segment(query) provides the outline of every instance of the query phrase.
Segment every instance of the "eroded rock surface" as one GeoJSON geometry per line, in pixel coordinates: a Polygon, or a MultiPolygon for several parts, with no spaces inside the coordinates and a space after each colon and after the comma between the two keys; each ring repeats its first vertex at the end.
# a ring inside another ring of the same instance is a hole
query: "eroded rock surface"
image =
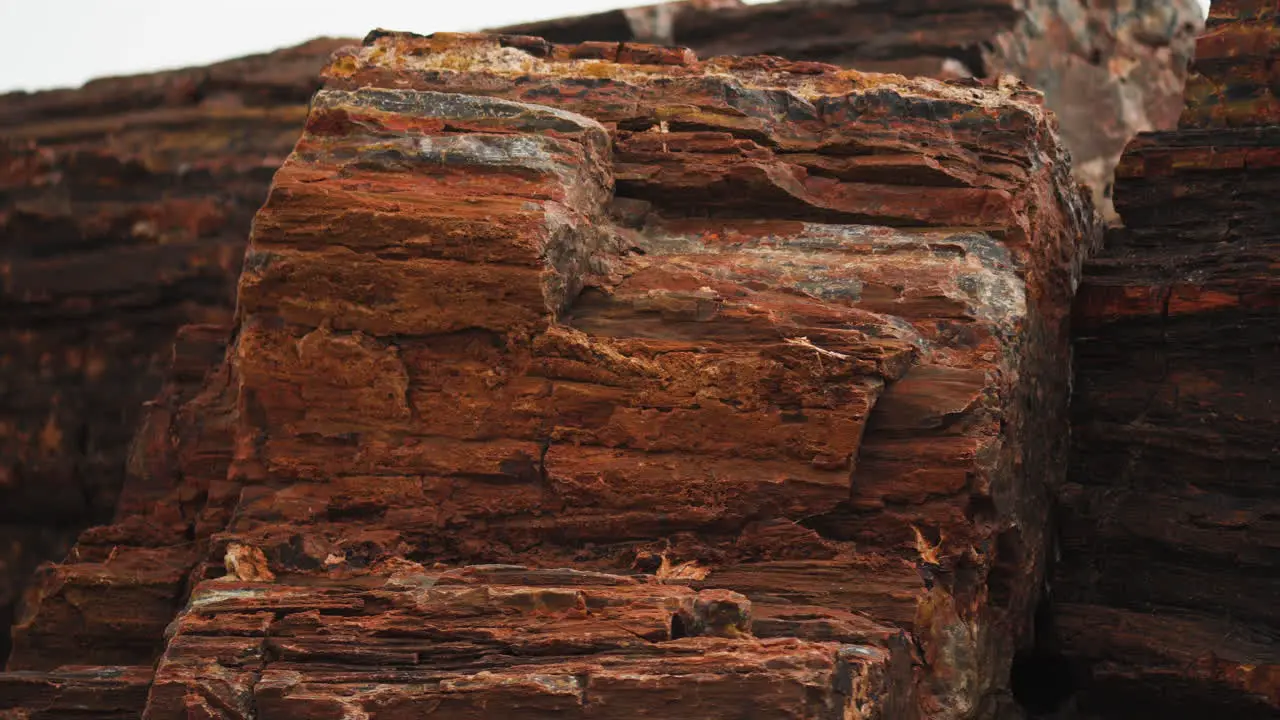
{"type": "MultiPolygon", "coordinates": [[[[0,327],[0,573],[0,625],[13,615],[13,602],[38,561],[61,557],[82,527],[111,517],[124,476],[125,447],[140,418],[140,406],[159,386],[175,329],[185,323],[226,323],[250,218],[265,196],[270,177],[294,144],[319,67],[341,40],[319,40],[290,50],[177,72],[96,81],[79,90],[6,95],[0,105],[0,225],[4,320],[0,327]]],[[[1077,176],[1089,183],[1104,214],[1110,203],[1105,179],[1123,142],[1136,130],[1171,125],[1195,11],[1193,2],[1031,3],[1024,7],[1009,0],[931,0],[927,2],[791,2],[745,7],[732,0],[700,0],[646,7],[537,25],[537,33],[552,39],[679,42],[705,55],[767,53],[879,70],[944,77],[1019,75],[1047,93],[1049,107],[1061,115],[1061,134],[1074,155],[1077,176]]]]}
{"type": "Polygon", "coordinates": [[[188,323],[229,322],[249,223],[265,197],[271,176],[295,143],[321,66],[342,41],[318,40],[289,50],[195,69],[95,81],[78,90],[0,96],[0,625],[10,623],[15,600],[38,562],[62,558],[82,528],[111,519],[124,478],[126,454],[144,402],[155,397],[170,358],[177,328],[188,323]]]}
{"type": "Polygon", "coordinates": [[[1204,25],[1198,0],[789,0],[748,6],[734,0],[716,2],[688,1],[653,5],[506,28],[507,32],[527,33],[562,42],[635,40],[688,46],[702,55],[772,54],[799,60],[816,60],[864,70],[948,78],[971,77],[994,79],[1008,72],[1045,93],[1047,106],[1058,115],[1063,143],[1073,155],[1076,177],[1094,190],[1095,203],[1106,218],[1115,220],[1110,187],[1116,165],[1127,142],[1141,131],[1175,128],[1182,106],[1182,90],[1196,34],[1204,25]]]}
{"type": "MultiPolygon", "coordinates": [[[[178,372],[147,418],[118,524],[87,532],[68,563],[47,570],[15,632],[14,681],[60,698],[83,687],[61,665],[142,668],[159,658],[144,717],[411,717],[429,707],[471,717],[643,717],[668,706],[697,717],[976,717],[1000,700],[1014,646],[1025,636],[1042,576],[1048,504],[1066,458],[1067,314],[1081,259],[1098,239],[1090,205],[1077,190],[1043,107],[1021,86],[960,87],[767,58],[696,60],[689,51],[612,42],[560,47],[535,38],[374,33],[363,48],[336,55],[299,141],[256,219],[226,363],[195,388],[178,372]],[[109,653],[97,640],[110,632],[131,638],[109,653]],[[73,615],[92,586],[95,613],[73,615]]],[[[214,327],[194,333],[182,357],[207,356],[225,336],[214,327]]]]}
{"type": "Polygon", "coordinates": [[[1141,135],[1128,149],[1117,176],[1117,201],[1128,228],[1109,234],[1107,251],[1088,264],[1076,311],[1076,385],[1072,479],[1063,497],[1063,560],[1055,590],[1061,648],[1093,666],[1094,680],[1082,699],[1088,710],[1106,717],[1191,717],[1228,710],[1236,717],[1272,718],[1280,709],[1280,509],[1280,343],[1280,228],[1273,199],[1280,193],[1280,109],[1276,71],[1280,45],[1276,2],[1215,2],[1187,90],[1188,105],[1177,131],[1141,135]]]}

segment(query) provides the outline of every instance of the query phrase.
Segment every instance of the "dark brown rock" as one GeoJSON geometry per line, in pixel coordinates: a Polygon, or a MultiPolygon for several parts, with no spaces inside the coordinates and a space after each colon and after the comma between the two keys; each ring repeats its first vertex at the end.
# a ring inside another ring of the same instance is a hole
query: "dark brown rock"
{"type": "Polygon", "coordinates": [[[163,633],[188,596],[190,574],[204,555],[209,532],[224,527],[232,497],[226,479],[232,453],[230,382],[218,371],[232,329],[225,326],[186,326],[178,331],[171,365],[161,396],[146,406],[140,430],[130,452],[129,478],[121,495],[116,523],[85,530],[63,562],[46,564],[34,578],[12,632],[14,649],[8,660],[8,673],[0,673],[0,718],[58,718],[73,703],[79,718],[139,718],[145,706],[155,663],[164,647],[163,633]],[[123,685],[113,681],[123,672],[128,679],[123,685]]]}
{"type": "Polygon", "coordinates": [[[145,703],[153,672],[151,667],[71,667],[51,673],[21,672],[0,673],[0,718],[7,720],[63,720],[67,718],[93,718],[97,720],[132,720],[138,717],[138,709],[145,703]]]}
{"type": "Polygon", "coordinates": [[[1140,135],[1128,148],[1117,177],[1117,202],[1127,228],[1109,234],[1107,251],[1089,263],[1076,306],[1076,382],[1072,479],[1063,496],[1063,558],[1055,590],[1062,649],[1093,666],[1094,680],[1081,700],[1090,711],[1105,717],[1197,717],[1215,707],[1236,717],[1275,717],[1280,710],[1280,542],[1280,392],[1276,374],[1280,364],[1280,229],[1272,200],[1280,190],[1280,113],[1264,74],[1280,54],[1275,2],[1216,2],[1200,45],[1180,130],[1140,135]]]}
{"type": "Polygon", "coordinates": [[[62,558],[81,529],[111,520],[125,475],[126,453],[144,402],[156,396],[171,354],[177,328],[188,323],[229,322],[243,249],[251,218],[265,197],[271,175],[293,146],[321,65],[341,41],[317,40],[295,48],[195,69],[94,81],[79,89],[0,97],[0,540],[7,541],[0,558],[0,618],[12,617],[13,603],[38,562],[62,558]]]}

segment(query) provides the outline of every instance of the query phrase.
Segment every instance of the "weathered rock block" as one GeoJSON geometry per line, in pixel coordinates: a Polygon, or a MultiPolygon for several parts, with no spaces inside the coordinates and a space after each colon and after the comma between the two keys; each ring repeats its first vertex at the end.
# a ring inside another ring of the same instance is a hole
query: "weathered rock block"
{"type": "Polygon", "coordinates": [[[0,673],[0,717],[16,720],[60,720],[71,717],[101,720],[132,720],[138,717],[138,710],[146,701],[153,674],[152,667],[125,667],[70,667],[51,673],[21,672],[0,673]],[[20,710],[5,709],[20,706],[20,710]]]}
{"type": "MultiPolygon", "coordinates": [[[[125,448],[141,416],[140,407],[159,387],[175,328],[190,322],[226,324],[250,218],[265,196],[271,175],[294,144],[322,59],[344,41],[320,40],[290,50],[177,72],[96,81],[79,90],[8,95],[0,103],[0,265],[5,319],[0,328],[0,506],[0,562],[0,625],[7,625],[17,596],[38,561],[63,557],[80,528],[110,519],[125,477],[125,448]]],[[[1049,108],[1057,111],[1078,177],[1090,183],[1105,210],[1110,167],[1124,142],[1136,130],[1172,126],[1190,34],[1198,20],[1193,2],[1096,4],[954,0],[922,2],[785,2],[745,7],[732,0],[663,4],[537,26],[535,33],[552,39],[680,42],[706,55],[767,53],[912,74],[993,79],[1008,71],[1045,91],[1049,108]]],[[[933,158],[906,155],[842,169],[846,181],[896,168],[932,183],[948,174],[933,158]]],[[[815,173],[831,163],[815,157],[815,173]]]]}
{"type": "Polygon", "coordinates": [[[1280,619],[1274,599],[1280,595],[1279,411],[1280,229],[1272,200],[1280,190],[1280,113],[1265,68],[1276,68],[1280,39],[1275,2],[1216,2],[1200,44],[1180,130],[1142,135],[1128,148],[1117,178],[1117,202],[1128,226],[1109,235],[1107,251],[1088,264],[1076,307],[1076,381],[1072,475],[1063,495],[1063,557],[1055,593],[1061,645],[1066,653],[1093,666],[1093,682],[1082,699],[1090,711],[1109,717],[1192,717],[1208,708],[1231,708],[1237,717],[1274,717],[1280,710],[1280,619]]]}
{"type": "Polygon", "coordinates": [[[795,0],[749,5],[733,0],[689,0],[617,10],[587,16],[508,27],[503,32],[536,35],[558,42],[639,41],[688,46],[703,56],[762,54],[833,63],[858,69],[945,78],[974,77],[994,80],[1007,73],[1044,92],[1047,106],[1059,117],[1063,144],[1070,150],[1077,178],[1092,188],[1100,211],[1114,221],[1110,187],[1115,167],[1128,141],[1139,132],[1175,128],[1182,108],[1182,90],[1196,34],[1204,25],[1198,0],[1112,0],[1105,2],[1062,0],[795,0]]]}
{"type": "Polygon", "coordinates": [[[419,717],[425,711],[460,717],[646,717],[659,708],[687,717],[839,717],[850,711],[879,717],[894,682],[910,686],[911,662],[893,662],[887,651],[840,637],[811,641],[791,639],[748,640],[750,602],[738,594],[645,583],[634,578],[573,571],[532,571],[502,565],[425,573],[420,569],[391,575],[383,584],[364,587],[208,582],[199,587],[171,631],[168,652],[159,667],[144,718],[181,718],[210,708],[221,717],[373,717],[419,717]]]}
{"type": "Polygon", "coordinates": [[[239,489],[226,480],[233,452],[233,406],[226,369],[220,367],[232,328],[225,326],[187,326],[179,330],[173,357],[161,396],[146,406],[140,430],[131,450],[129,478],[120,497],[117,523],[86,529],[62,563],[44,565],[31,583],[12,633],[13,647],[5,673],[0,673],[0,717],[17,719],[78,717],[108,720],[140,717],[145,707],[158,657],[165,647],[164,632],[187,599],[191,574],[204,557],[209,533],[224,527],[239,489]]]}
{"type": "Polygon", "coordinates": [[[18,628],[12,667],[47,671],[82,658],[104,665],[146,665],[163,646],[144,717],[413,717],[430,708],[472,718],[519,715],[741,717],[979,717],[1000,701],[1013,649],[1027,633],[1044,566],[1048,504],[1065,465],[1068,311],[1081,260],[1098,233],[1036,96],[1013,84],[988,89],[865,74],[765,57],[698,62],[688,51],[618,43],[559,46],[529,37],[373,33],[364,47],[336,55],[298,143],[255,221],[227,363],[193,388],[194,368],[219,346],[216,328],[191,332],[164,395],[148,411],[118,523],[85,534],[72,561],[40,583],[18,628]],[[58,634],[88,580],[100,589],[102,613],[58,634]],[[129,620],[152,600],[183,608],[165,630],[129,620]],[[121,631],[135,644],[128,654],[93,656],[98,637],[121,631]],[[186,571],[191,595],[168,578],[186,571]]]}

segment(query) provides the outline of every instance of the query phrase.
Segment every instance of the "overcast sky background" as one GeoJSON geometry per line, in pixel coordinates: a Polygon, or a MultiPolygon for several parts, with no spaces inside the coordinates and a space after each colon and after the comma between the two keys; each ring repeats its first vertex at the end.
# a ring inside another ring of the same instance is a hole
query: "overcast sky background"
{"type": "MultiPolygon", "coordinates": [[[[95,77],[146,72],[203,64],[293,45],[318,36],[359,37],[375,27],[422,32],[470,30],[645,4],[657,0],[305,0],[5,0],[0,0],[0,92],[77,86],[95,77]]],[[[752,5],[772,0],[745,0],[752,5]]]]}

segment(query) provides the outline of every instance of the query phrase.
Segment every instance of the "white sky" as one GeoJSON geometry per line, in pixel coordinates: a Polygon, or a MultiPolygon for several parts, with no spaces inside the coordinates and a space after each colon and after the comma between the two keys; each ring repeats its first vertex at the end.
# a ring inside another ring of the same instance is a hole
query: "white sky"
{"type": "MultiPolygon", "coordinates": [[[[37,0],[0,0],[0,91],[77,86],[95,77],[145,72],[203,64],[292,45],[321,35],[359,37],[375,27],[422,32],[470,30],[645,4],[654,0],[37,0]]],[[[750,5],[771,0],[746,0],[750,5]]]]}

